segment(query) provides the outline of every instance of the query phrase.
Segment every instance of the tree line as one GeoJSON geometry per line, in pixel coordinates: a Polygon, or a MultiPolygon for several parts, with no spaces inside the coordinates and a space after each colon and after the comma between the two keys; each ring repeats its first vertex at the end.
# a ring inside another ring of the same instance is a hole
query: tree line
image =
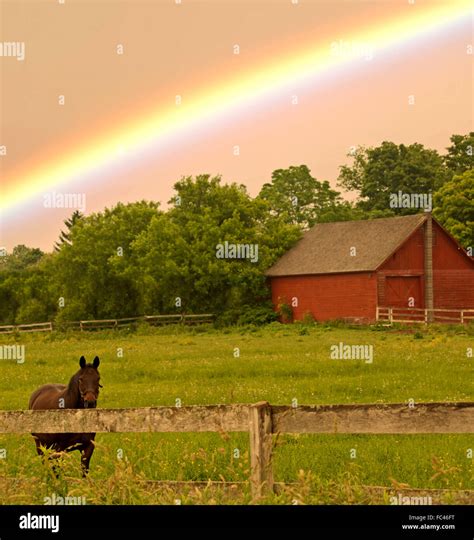
{"type": "Polygon", "coordinates": [[[474,245],[474,179],[473,158],[474,132],[464,135],[453,135],[444,155],[417,143],[407,145],[384,142],[378,147],[356,147],[349,153],[350,163],[341,167],[337,185],[354,196],[350,203],[326,181],[317,180],[305,164],[273,171],[270,182],[264,184],[256,197],[251,197],[244,186],[236,183],[224,184],[220,176],[201,175],[183,178],[174,184],[174,193],[167,210],[161,210],[159,202],[145,201],[122,204],[85,216],[76,211],[65,223],[65,229],[60,234],[53,253],[43,253],[40,249],[18,245],[10,253],[0,257],[0,324],[21,324],[54,320],[59,321],[125,317],[161,313],[215,313],[223,324],[270,321],[274,316],[264,272],[299,239],[303,231],[319,222],[356,220],[416,213],[424,209],[390,204],[393,193],[429,194],[433,202],[433,214],[464,247],[471,250],[474,245]],[[258,246],[258,259],[216,257],[216,245],[258,246]]]}

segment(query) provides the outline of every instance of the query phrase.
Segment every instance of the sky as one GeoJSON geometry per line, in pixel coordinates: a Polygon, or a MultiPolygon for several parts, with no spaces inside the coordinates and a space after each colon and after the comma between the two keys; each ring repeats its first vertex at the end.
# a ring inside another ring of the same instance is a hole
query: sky
{"type": "Polygon", "coordinates": [[[64,221],[76,208],[87,214],[124,202],[144,199],[161,201],[164,208],[173,193],[173,184],[184,176],[207,173],[246,185],[253,197],[276,169],[306,163],[318,180],[328,180],[335,188],[340,166],[351,162],[348,154],[355,145],[376,146],[387,140],[407,144],[417,142],[444,153],[452,134],[473,131],[473,11],[465,0],[343,0],[235,0],[97,1],[71,0],[0,0],[0,246],[10,251],[18,243],[51,251],[64,221]]]}

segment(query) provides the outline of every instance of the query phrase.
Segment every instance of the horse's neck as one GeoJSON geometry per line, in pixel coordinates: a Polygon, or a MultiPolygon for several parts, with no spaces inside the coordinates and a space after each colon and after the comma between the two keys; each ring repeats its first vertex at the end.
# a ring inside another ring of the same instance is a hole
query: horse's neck
{"type": "Polygon", "coordinates": [[[65,408],[82,408],[82,402],[80,398],[80,394],[77,376],[73,376],[70,381],[64,392],[65,408]]]}

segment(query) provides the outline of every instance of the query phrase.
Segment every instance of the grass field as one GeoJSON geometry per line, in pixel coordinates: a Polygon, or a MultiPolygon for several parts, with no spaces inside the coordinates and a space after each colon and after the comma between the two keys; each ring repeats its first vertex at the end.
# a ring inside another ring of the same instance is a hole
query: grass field
{"type": "MultiPolygon", "coordinates": [[[[25,344],[26,360],[22,365],[10,360],[0,360],[0,409],[27,409],[29,396],[35,388],[48,382],[66,383],[78,368],[79,357],[84,354],[90,362],[96,354],[101,358],[102,390],[98,406],[106,408],[175,405],[178,398],[182,405],[237,403],[249,403],[266,400],[273,404],[291,404],[294,399],[300,404],[372,403],[474,400],[473,361],[466,352],[474,344],[473,328],[450,327],[412,330],[340,327],[336,325],[280,325],[275,323],[264,328],[221,329],[171,327],[113,332],[2,336],[1,344],[25,344]],[[374,346],[374,361],[330,359],[330,347],[339,343],[374,346]]],[[[88,503],[172,503],[177,497],[184,503],[251,502],[247,481],[249,473],[248,434],[98,434],[89,480],[80,480],[78,452],[65,456],[61,477],[55,480],[36,455],[33,440],[28,436],[0,436],[0,449],[6,449],[6,457],[0,460],[0,503],[40,503],[52,493],[85,496],[88,503]],[[153,480],[234,481],[234,488],[223,490],[217,485],[186,491],[147,482],[153,480]]],[[[288,435],[275,439],[274,470],[276,481],[295,484],[262,502],[278,503],[331,503],[388,502],[360,490],[361,485],[434,489],[474,489],[474,466],[468,449],[474,449],[474,435],[408,435],[404,436],[288,435]]]]}

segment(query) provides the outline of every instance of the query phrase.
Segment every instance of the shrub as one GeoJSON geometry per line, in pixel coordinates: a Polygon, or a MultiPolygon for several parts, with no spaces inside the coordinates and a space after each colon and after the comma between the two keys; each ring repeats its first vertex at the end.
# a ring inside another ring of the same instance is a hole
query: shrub
{"type": "Polygon", "coordinates": [[[293,310],[291,306],[286,302],[282,301],[278,303],[277,310],[278,314],[283,322],[292,322],[293,320],[293,310]]]}
{"type": "Polygon", "coordinates": [[[305,312],[303,316],[302,323],[306,325],[311,325],[315,323],[316,321],[312,313],[313,312],[308,311],[306,312],[305,312]]]}
{"type": "Polygon", "coordinates": [[[85,307],[81,301],[76,299],[71,300],[66,302],[64,307],[59,309],[55,319],[56,322],[60,322],[75,321],[93,319],[95,318],[89,313],[87,311],[85,307]]]}
{"type": "Polygon", "coordinates": [[[36,323],[47,322],[47,311],[45,306],[38,300],[33,298],[26,301],[26,303],[22,304],[17,313],[16,320],[16,324],[27,324],[36,323]]]}
{"type": "Polygon", "coordinates": [[[278,316],[276,312],[275,312],[271,303],[267,303],[257,306],[246,306],[242,311],[238,319],[238,325],[249,325],[261,326],[276,321],[278,316]]]}

